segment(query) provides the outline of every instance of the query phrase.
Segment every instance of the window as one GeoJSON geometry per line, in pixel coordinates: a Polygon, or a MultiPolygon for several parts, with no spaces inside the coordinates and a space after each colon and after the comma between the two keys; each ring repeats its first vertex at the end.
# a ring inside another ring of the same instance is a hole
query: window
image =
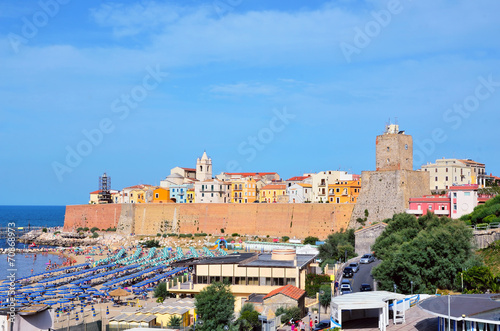
{"type": "Polygon", "coordinates": [[[247,280],[247,285],[259,285],[258,277],[248,277],[247,280]]]}
{"type": "Polygon", "coordinates": [[[457,193],[455,191],[453,194],[454,199],[455,198],[457,197],[457,193]]]}
{"type": "Polygon", "coordinates": [[[158,199],[159,197],[159,193],[155,193],[155,198],[158,199]]]}
{"type": "Polygon", "coordinates": [[[340,188],[337,188],[336,191],[338,194],[340,192],[340,188]]]}
{"type": "Polygon", "coordinates": [[[469,196],[472,194],[469,192],[464,192],[464,196],[469,196]]]}
{"type": "Polygon", "coordinates": [[[448,168],[446,168],[446,172],[448,172],[448,168]]]}
{"type": "Polygon", "coordinates": [[[436,167],[435,170],[436,174],[438,171],[438,169],[436,167]]]}
{"type": "Polygon", "coordinates": [[[286,285],[290,284],[294,286],[295,286],[296,282],[295,284],[295,278],[286,278],[286,285]]]}
{"type": "MultiPolygon", "coordinates": [[[[436,183],[438,181],[438,177],[436,175],[435,179],[436,183]]],[[[436,188],[437,190],[437,185],[436,188]]]]}
{"type": "Polygon", "coordinates": [[[387,151],[389,152],[390,151],[390,147],[387,147],[387,151]]]}
{"type": "Polygon", "coordinates": [[[449,177],[447,175],[445,178],[445,181],[448,181],[449,179],[449,177]]]}
{"type": "Polygon", "coordinates": [[[340,198],[337,197],[336,199],[336,203],[340,203],[340,198]]]}
{"type": "Polygon", "coordinates": [[[285,284],[284,285],[285,279],[283,278],[273,278],[273,286],[284,286],[285,284]]]}

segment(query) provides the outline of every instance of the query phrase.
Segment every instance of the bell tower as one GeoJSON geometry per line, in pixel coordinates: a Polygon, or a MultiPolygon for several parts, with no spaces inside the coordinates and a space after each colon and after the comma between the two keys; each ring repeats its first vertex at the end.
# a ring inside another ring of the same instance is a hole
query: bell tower
{"type": "Polygon", "coordinates": [[[212,162],[211,158],[208,158],[208,157],[205,150],[202,156],[203,157],[197,159],[196,170],[196,179],[200,181],[211,180],[212,178],[212,162]]]}

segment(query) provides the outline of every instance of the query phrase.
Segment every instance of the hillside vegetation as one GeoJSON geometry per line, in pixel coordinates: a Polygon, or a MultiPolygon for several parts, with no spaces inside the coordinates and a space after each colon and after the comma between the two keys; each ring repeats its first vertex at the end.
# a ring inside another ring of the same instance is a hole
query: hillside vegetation
{"type": "Polygon", "coordinates": [[[460,219],[469,225],[486,224],[500,222],[500,195],[499,195],[489,200],[484,204],[477,206],[472,213],[462,216],[460,219]]]}
{"type": "Polygon", "coordinates": [[[394,215],[392,219],[384,220],[388,225],[384,232],[378,237],[373,248],[377,257],[382,260],[381,264],[373,269],[372,274],[377,281],[380,289],[391,291],[396,284],[398,292],[410,293],[412,281],[414,292],[432,294],[438,289],[458,290],[461,270],[483,265],[472,252],[472,231],[464,222],[443,217],[439,218],[435,215],[430,213],[418,219],[414,216],[403,213],[394,215]]]}
{"type": "Polygon", "coordinates": [[[490,270],[493,274],[498,276],[496,277],[500,277],[500,240],[497,240],[488,247],[484,249],[478,250],[478,254],[485,264],[490,270]]]}

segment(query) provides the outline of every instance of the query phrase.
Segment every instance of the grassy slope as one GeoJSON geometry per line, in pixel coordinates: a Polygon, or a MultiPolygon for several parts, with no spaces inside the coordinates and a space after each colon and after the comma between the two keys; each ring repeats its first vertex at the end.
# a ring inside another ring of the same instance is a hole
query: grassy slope
{"type": "Polygon", "coordinates": [[[479,250],[478,253],[483,259],[485,263],[490,269],[492,271],[493,275],[500,275],[500,240],[497,241],[493,243],[487,248],[479,250]]]}

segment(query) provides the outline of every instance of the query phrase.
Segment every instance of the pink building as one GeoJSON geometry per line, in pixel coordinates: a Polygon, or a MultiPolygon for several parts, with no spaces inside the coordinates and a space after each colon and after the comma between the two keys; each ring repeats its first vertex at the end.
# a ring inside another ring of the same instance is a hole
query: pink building
{"type": "Polygon", "coordinates": [[[428,210],[432,211],[436,216],[446,216],[454,219],[458,219],[463,215],[471,213],[478,204],[478,196],[477,192],[478,188],[477,184],[469,185],[451,186],[447,194],[445,195],[426,195],[422,197],[409,199],[409,208],[406,212],[414,215],[418,217],[426,214],[428,210]]]}
{"type": "Polygon", "coordinates": [[[418,217],[426,214],[428,210],[439,216],[445,216],[450,217],[451,204],[450,199],[448,195],[427,195],[417,198],[409,198],[409,208],[407,211],[408,214],[412,214],[418,217]]]}

